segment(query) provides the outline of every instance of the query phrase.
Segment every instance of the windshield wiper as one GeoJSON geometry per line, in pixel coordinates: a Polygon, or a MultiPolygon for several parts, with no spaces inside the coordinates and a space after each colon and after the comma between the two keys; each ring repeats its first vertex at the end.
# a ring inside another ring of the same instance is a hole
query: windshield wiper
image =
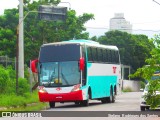
{"type": "Polygon", "coordinates": [[[61,73],[62,77],[66,83],[68,86],[69,84],[62,71],[61,69],[61,73]]]}

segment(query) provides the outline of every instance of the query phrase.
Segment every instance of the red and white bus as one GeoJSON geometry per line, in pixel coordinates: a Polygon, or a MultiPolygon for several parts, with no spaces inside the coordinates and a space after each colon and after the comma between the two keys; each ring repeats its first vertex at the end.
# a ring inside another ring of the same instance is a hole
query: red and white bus
{"type": "Polygon", "coordinates": [[[115,96],[117,92],[119,81],[121,77],[120,66],[120,61],[118,48],[116,46],[112,46],[102,45],[96,42],[88,40],[71,40],[69,41],[61,42],[46,44],[42,45],[40,51],[38,60],[33,60],[31,64],[32,71],[38,73],[39,90],[38,95],[39,93],[39,98],[41,102],[48,102],[51,108],[55,107],[55,102],[74,102],[81,105],[88,106],[89,104],[89,100],[92,99],[100,100],[104,103],[109,102],[115,102],[115,96]],[[38,63],[38,66],[35,65],[38,63]]]}

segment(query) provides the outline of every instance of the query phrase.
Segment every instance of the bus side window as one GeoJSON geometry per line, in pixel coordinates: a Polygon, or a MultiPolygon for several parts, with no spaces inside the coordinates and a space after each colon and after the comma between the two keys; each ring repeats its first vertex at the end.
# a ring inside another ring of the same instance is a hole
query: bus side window
{"type": "Polygon", "coordinates": [[[96,48],[97,56],[97,62],[100,62],[100,57],[99,48],[96,48]]]}
{"type": "Polygon", "coordinates": [[[87,48],[88,56],[88,61],[90,62],[94,61],[93,60],[92,50],[91,47],[89,47],[87,48]]]}
{"type": "Polygon", "coordinates": [[[111,51],[113,52],[112,59],[114,63],[118,63],[119,59],[118,56],[118,52],[116,51],[111,51]]]}
{"type": "Polygon", "coordinates": [[[98,58],[99,62],[103,62],[103,53],[102,49],[98,49],[98,56],[99,60],[98,58]]]}
{"type": "Polygon", "coordinates": [[[104,49],[102,50],[103,54],[103,61],[104,63],[107,62],[107,57],[106,50],[104,49]]]}
{"type": "Polygon", "coordinates": [[[97,49],[96,48],[92,48],[93,61],[96,62],[97,62],[97,49]]]}
{"type": "Polygon", "coordinates": [[[118,51],[115,51],[115,58],[116,56],[115,60],[116,58],[116,63],[119,63],[119,56],[118,51]]]}
{"type": "Polygon", "coordinates": [[[99,57],[98,52],[98,48],[95,48],[96,61],[97,62],[99,62],[99,58],[97,57],[99,57]]]}
{"type": "Polygon", "coordinates": [[[114,51],[114,63],[117,63],[117,60],[116,51],[114,51]]]}
{"type": "Polygon", "coordinates": [[[116,59],[115,58],[115,51],[112,50],[111,52],[112,56],[112,63],[115,63],[116,59]]]}
{"type": "Polygon", "coordinates": [[[109,62],[109,53],[107,49],[106,50],[106,62],[109,62]]]}
{"type": "Polygon", "coordinates": [[[82,72],[82,85],[86,85],[86,72],[87,68],[86,63],[86,50],[84,46],[82,48],[82,56],[84,57],[85,61],[85,68],[82,72]]]}
{"type": "Polygon", "coordinates": [[[111,50],[107,50],[108,56],[108,62],[111,63],[112,61],[112,55],[111,50]]]}

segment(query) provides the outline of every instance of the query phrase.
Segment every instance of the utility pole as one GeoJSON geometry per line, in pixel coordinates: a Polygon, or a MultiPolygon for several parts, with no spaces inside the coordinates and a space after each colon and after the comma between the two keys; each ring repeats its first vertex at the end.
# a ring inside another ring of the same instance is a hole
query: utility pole
{"type": "Polygon", "coordinates": [[[18,77],[23,78],[24,78],[24,39],[23,24],[23,0],[19,0],[19,19],[18,32],[19,36],[18,43],[19,44],[18,47],[19,47],[18,54],[18,60],[19,58],[18,63],[18,77]]]}
{"type": "MultiPolygon", "coordinates": [[[[19,0],[19,24],[17,30],[18,28],[17,34],[18,32],[18,66],[17,64],[18,70],[17,70],[18,72],[18,78],[24,78],[24,33],[23,22],[25,18],[29,13],[24,17],[23,12],[23,0],[19,0]]],[[[51,17],[52,20],[53,18],[57,20],[54,21],[61,19],[60,20],[62,19],[63,21],[66,17],[66,13],[67,9],[66,7],[45,7],[44,5],[44,8],[49,9],[56,9],[54,10],[58,12],[56,14],[55,12],[51,17]],[[54,14],[55,14],[57,15],[55,16],[54,14]]],[[[40,15],[40,16],[46,19],[45,17],[46,17],[46,15],[40,15]]],[[[71,7],[70,3],[69,4],[71,7]]],[[[48,16],[47,14],[47,18],[48,16]]]]}
{"type": "Polygon", "coordinates": [[[154,0],[152,1],[156,3],[159,5],[160,5],[160,3],[154,0]]]}

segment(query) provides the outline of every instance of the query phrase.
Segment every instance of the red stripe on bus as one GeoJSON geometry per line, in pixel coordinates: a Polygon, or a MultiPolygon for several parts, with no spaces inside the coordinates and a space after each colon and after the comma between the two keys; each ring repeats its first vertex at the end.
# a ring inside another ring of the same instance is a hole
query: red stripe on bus
{"type": "Polygon", "coordinates": [[[83,100],[82,90],[78,90],[80,91],[76,91],[68,93],[53,94],[51,94],[44,92],[45,93],[41,92],[38,92],[39,96],[39,100],[42,102],[47,102],[51,101],[56,102],[73,102],[71,101],[75,102],[73,101],[79,101],[83,100]]]}

